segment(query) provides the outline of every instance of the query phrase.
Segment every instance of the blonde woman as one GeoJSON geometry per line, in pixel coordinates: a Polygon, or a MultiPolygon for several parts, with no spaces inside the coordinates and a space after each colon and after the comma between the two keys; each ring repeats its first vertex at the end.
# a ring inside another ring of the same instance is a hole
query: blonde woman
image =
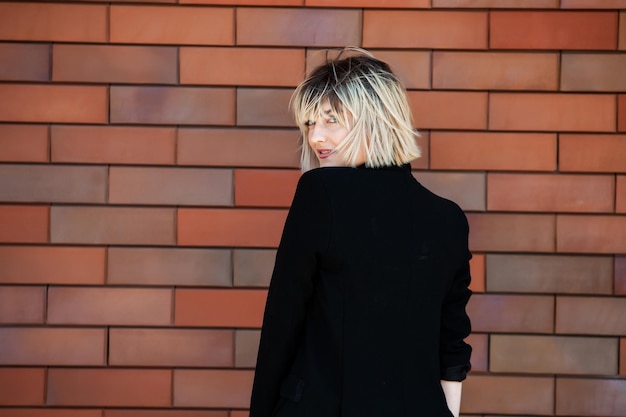
{"type": "Polygon", "coordinates": [[[469,371],[471,347],[463,341],[471,330],[465,307],[470,296],[468,233],[467,219],[457,205],[432,193],[414,180],[408,162],[420,156],[405,89],[387,65],[363,50],[349,48],[317,68],[295,90],[291,104],[302,133],[302,174],[283,232],[276,259],[266,305],[251,402],[250,417],[459,417],[461,382],[469,371]]]}

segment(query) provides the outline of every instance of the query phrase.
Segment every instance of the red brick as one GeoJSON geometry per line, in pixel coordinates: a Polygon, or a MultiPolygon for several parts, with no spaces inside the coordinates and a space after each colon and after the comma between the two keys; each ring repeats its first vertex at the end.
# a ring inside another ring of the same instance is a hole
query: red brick
{"type": "Polygon", "coordinates": [[[554,252],[555,232],[555,216],[538,214],[509,214],[487,213],[469,213],[468,217],[470,225],[470,248],[474,251],[507,252],[554,252]]]}
{"type": "Polygon", "coordinates": [[[430,147],[430,163],[431,169],[497,170],[538,171],[555,171],[557,166],[557,138],[555,134],[527,133],[473,132],[431,132],[430,147]]]}
{"type": "Polygon", "coordinates": [[[418,8],[430,8],[430,0],[386,0],[383,5],[377,0],[304,0],[305,5],[311,7],[343,7],[360,8],[380,8],[382,5],[385,8],[409,8],[413,9],[418,8]]]}
{"type": "Polygon", "coordinates": [[[0,39],[7,40],[21,40],[34,41],[38,40],[60,42],[107,42],[107,6],[103,5],[55,4],[35,3],[27,4],[15,2],[0,4],[0,39]]]}
{"type": "Polygon", "coordinates": [[[62,366],[100,366],[105,365],[106,337],[104,329],[54,328],[13,328],[0,328],[0,365],[39,365],[62,366]]]}
{"type": "Polygon", "coordinates": [[[273,127],[277,126],[292,127],[296,125],[292,114],[289,110],[289,102],[293,92],[291,89],[237,88],[237,126],[269,126],[273,127]]]}
{"type": "Polygon", "coordinates": [[[626,12],[622,11],[619,15],[619,38],[618,45],[620,50],[625,50],[626,48],[626,12]]]}
{"type": "Polygon", "coordinates": [[[51,210],[51,242],[56,243],[106,244],[117,244],[170,245],[175,243],[175,208],[109,207],[54,206],[51,210]]]}
{"type": "Polygon", "coordinates": [[[592,135],[570,134],[562,134],[559,138],[559,168],[561,171],[596,172],[606,172],[610,173],[619,172],[626,172],[626,161],[622,155],[626,155],[626,135],[592,135]]]}
{"type": "Polygon", "coordinates": [[[557,84],[559,56],[554,53],[509,53],[487,52],[435,52],[433,56],[433,87],[439,89],[490,90],[557,90],[557,84]]]}
{"type": "Polygon", "coordinates": [[[558,252],[583,253],[626,253],[626,216],[613,216],[589,215],[585,216],[567,215],[557,215],[556,232],[556,244],[558,252]]]}
{"type": "Polygon", "coordinates": [[[58,409],[30,408],[18,409],[14,408],[8,409],[0,409],[0,417],[102,417],[102,411],[95,409],[91,410],[87,409],[58,409]]]}
{"type": "Polygon", "coordinates": [[[233,410],[230,414],[230,417],[249,417],[249,412],[247,411],[237,411],[233,410]]]}
{"type": "Polygon", "coordinates": [[[168,370],[98,369],[74,369],[52,368],[48,370],[47,397],[47,403],[52,406],[127,407],[168,407],[171,403],[172,373],[168,370]]]}
{"type": "Polygon", "coordinates": [[[619,94],[618,97],[618,131],[622,132],[626,132],[626,94],[619,94]]]}
{"type": "Polygon", "coordinates": [[[167,168],[111,167],[109,173],[109,202],[115,204],[168,205],[193,206],[198,205],[207,206],[229,206],[233,204],[233,175],[231,170],[221,169],[167,168]]]}
{"type": "Polygon", "coordinates": [[[2,124],[0,127],[0,161],[7,162],[49,162],[48,127],[39,125],[22,125],[2,124]]]}
{"type": "Polygon", "coordinates": [[[545,293],[600,294],[611,294],[613,290],[613,261],[611,256],[590,256],[499,254],[488,254],[487,259],[487,288],[488,292],[545,293]]]}
{"type": "Polygon", "coordinates": [[[489,343],[487,334],[482,334],[472,333],[464,340],[472,346],[471,365],[473,372],[486,372],[488,369],[488,347],[489,343]]]}
{"type": "Polygon", "coordinates": [[[191,45],[234,45],[234,12],[233,8],[161,6],[122,6],[112,5],[110,12],[110,43],[125,43],[191,45]]]}
{"type": "Polygon", "coordinates": [[[626,338],[621,338],[620,341],[620,360],[619,358],[620,366],[619,375],[621,375],[626,376],[626,338]]]}
{"type": "Polygon", "coordinates": [[[432,6],[436,8],[488,8],[513,8],[517,9],[528,8],[546,9],[551,8],[558,8],[559,4],[559,0],[525,0],[521,2],[518,0],[432,0],[432,6]]]}
{"type": "Polygon", "coordinates": [[[53,85],[1,84],[0,88],[0,121],[29,122],[78,123],[106,123],[108,119],[107,98],[107,88],[102,86],[53,85]]]}
{"type": "Polygon", "coordinates": [[[195,4],[218,5],[225,5],[248,6],[300,6],[304,4],[304,0],[178,0],[179,3],[184,4],[195,4]]]}
{"type": "Polygon", "coordinates": [[[520,93],[494,93],[490,95],[489,108],[489,130],[550,131],[600,131],[611,132],[615,131],[615,119],[616,109],[614,96],[608,95],[576,94],[520,93]]]}
{"type": "Polygon", "coordinates": [[[505,332],[528,333],[553,333],[554,297],[548,296],[512,295],[475,294],[471,298],[468,305],[468,314],[472,320],[472,330],[480,332],[505,332]]]}
{"type": "Polygon", "coordinates": [[[487,32],[488,26],[487,13],[471,11],[404,11],[382,10],[365,10],[363,14],[363,48],[406,48],[461,49],[483,49],[487,47],[488,36],[487,32]]]}
{"type": "Polygon", "coordinates": [[[263,290],[219,289],[201,290],[193,289],[177,289],[175,293],[175,305],[174,322],[176,326],[211,327],[254,327],[259,328],[261,325],[267,292],[263,290]]]}
{"type": "Polygon", "coordinates": [[[560,7],[564,9],[568,8],[577,9],[575,8],[586,9],[626,9],[626,0],[604,0],[600,2],[596,0],[561,0],[561,4],[560,7]]]}
{"type": "Polygon", "coordinates": [[[488,106],[487,93],[477,92],[453,92],[431,91],[409,91],[408,96],[415,124],[418,129],[468,129],[472,130],[483,129],[487,128],[487,110],[488,106]]]}
{"type": "Polygon", "coordinates": [[[114,83],[153,84],[177,84],[177,49],[172,47],[121,46],[107,45],[53,45],[53,55],[52,77],[53,81],[114,83]]]}
{"type": "Polygon", "coordinates": [[[463,384],[463,394],[462,413],[475,413],[529,415],[547,415],[552,414],[554,407],[554,377],[507,376],[485,375],[471,375],[463,384]]]}
{"type": "Polygon", "coordinates": [[[296,130],[248,129],[183,129],[178,130],[177,162],[181,165],[189,165],[242,167],[278,167],[293,168],[299,166],[299,134],[296,130]]]}
{"type": "Polygon", "coordinates": [[[0,246],[0,282],[5,283],[30,284],[67,284],[96,285],[104,283],[105,260],[105,250],[101,248],[88,248],[37,246],[0,246]]]}
{"type": "Polygon", "coordinates": [[[487,179],[487,210],[492,211],[518,211],[555,212],[613,212],[614,205],[615,177],[607,175],[574,175],[552,174],[488,174],[487,179]],[[512,194],[511,190],[516,190],[512,194]]]}
{"type": "Polygon", "coordinates": [[[233,275],[234,285],[244,287],[268,287],[273,270],[276,254],[276,250],[262,249],[235,249],[233,252],[233,275]]]}
{"type": "Polygon", "coordinates": [[[109,333],[109,366],[129,366],[133,367],[142,366],[171,367],[228,367],[233,366],[233,332],[229,330],[154,329],[111,329],[109,333]]]}
{"type": "Polygon", "coordinates": [[[587,379],[557,378],[556,385],[556,415],[576,415],[587,416],[600,415],[610,417],[618,417],[623,416],[626,405],[626,380],[622,379],[587,379]]]}
{"type": "Polygon", "coordinates": [[[174,409],[166,410],[134,409],[121,410],[119,409],[105,409],[103,412],[103,417],[229,417],[228,411],[204,410],[186,410],[174,409]]]}
{"type": "Polygon", "coordinates": [[[0,242],[7,243],[44,243],[48,241],[49,219],[49,206],[30,206],[6,205],[0,207],[0,242]]]}
{"type": "Polygon", "coordinates": [[[0,323],[7,324],[42,324],[44,319],[45,299],[45,287],[41,286],[5,286],[0,286],[0,323]]]}
{"type": "Polygon", "coordinates": [[[572,296],[557,297],[556,310],[556,332],[564,334],[607,335],[621,335],[626,334],[626,323],[623,319],[626,315],[626,298],[622,297],[594,297],[582,296],[576,297],[572,296]]]}
{"type": "Polygon", "coordinates": [[[235,367],[250,368],[255,367],[259,345],[260,337],[260,330],[237,330],[235,336],[235,367]]]}
{"type": "Polygon", "coordinates": [[[410,162],[411,168],[413,170],[428,170],[430,167],[430,131],[420,130],[418,132],[419,136],[417,136],[416,141],[421,152],[421,156],[419,158],[415,159],[410,162]]]}
{"type": "Polygon", "coordinates": [[[176,248],[108,248],[107,283],[117,285],[155,285],[178,286],[232,286],[231,269],[231,254],[229,250],[198,248],[200,249],[176,248]]]}
{"type": "Polygon", "coordinates": [[[340,47],[347,45],[356,45],[360,44],[361,22],[361,12],[357,10],[347,10],[291,8],[264,8],[238,8],[236,14],[237,24],[236,35],[237,45],[249,45],[327,47],[333,46],[340,47]]]}
{"type": "Polygon", "coordinates": [[[474,292],[484,292],[485,290],[486,277],[485,274],[485,254],[476,254],[474,253],[472,258],[470,261],[470,268],[471,278],[470,289],[474,292]]]}
{"type": "Polygon", "coordinates": [[[42,406],[44,403],[45,385],[45,370],[37,368],[0,368],[0,406],[14,405],[31,406],[42,406]]]}
{"type": "Polygon", "coordinates": [[[561,61],[561,90],[566,91],[601,91],[605,92],[626,91],[626,76],[623,70],[626,66],[626,55],[612,54],[563,54],[561,61]]]}
{"type": "Polygon", "coordinates": [[[57,126],[51,127],[51,158],[53,162],[124,164],[140,165],[144,164],[167,165],[173,164],[175,160],[176,129],[172,128],[102,126],[57,126]]]}
{"type": "Polygon", "coordinates": [[[240,169],[235,171],[235,206],[242,206],[281,207],[289,207],[292,201],[298,180],[302,172],[291,170],[269,170],[265,169],[261,170],[244,170],[240,169]]]}
{"type": "Polygon", "coordinates": [[[180,208],[178,212],[178,244],[190,246],[229,246],[244,247],[248,246],[277,248],[281,236],[287,212],[286,210],[224,209],[188,209],[180,208]]]}
{"type": "Polygon", "coordinates": [[[2,62],[2,66],[0,66],[0,79],[7,81],[48,81],[50,78],[50,45],[42,44],[1,43],[0,46],[0,62],[2,62]]]}
{"type": "Polygon", "coordinates": [[[590,375],[613,375],[617,372],[618,346],[618,341],[612,338],[552,336],[516,335],[491,335],[490,340],[490,371],[495,372],[529,373],[590,375]]]}
{"type": "Polygon", "coordinates": [[[110,117],[112,123],[128,123],[167,124],[230,125],[234,123],[235,95],[234,89],[230,88],[170,87],[123,87],[111,87],[111,113],[110,117]]]}
{"type": "Polygon", "coordinates": [[[485,211],[485,174],[481,173],[447,172],[443,173],[421,171],[414,174],[415,178],[428,189],[445,198],[451,199],[461,206],[464,210],[481,211],[485,211]]]}
{"type": "MultiPolygon", "coordinates": [[[[614,269],[615,273],[614,277],[615,283],[615,294],[620,295],[626,295],[626,256],[615,256],[615,265],[614,269]]],[[[626,362],[621,362],[625,364],[626,362]]]]}
{"type": "Polygon", "coordinates": [[[200,407],[223,408],[247,408],[249,404],[253,375],[253,371],[241,370],[174,370],[174,407],[200,407]]]}
{"type": "Polygon", "coordinates": [[[304,72],[304,53],[303,49],[245,48],[227,48],[223,47],[203,48],[183,47],[180,51],[180,80],[182,84],[198,84],[252,86],[295,86],[302,80],[304,72]]]}
{"type": "Polygon", "coordinates": [[[47,323],[54,324],[103,325],[124,325],[167,326],[171,323],[172,295],[170,289],[136,288],[96,288],[74,287],[51,287],[48,291],[48,302],[47,323]]]}
{"type": "Polygon", "coordinates": [[[495,49],[518,49],[611,50],[616,48],[618,14],[614,12],[540,11],[493,11],[490,15],[490,38],[489,47],[495,49]]]}

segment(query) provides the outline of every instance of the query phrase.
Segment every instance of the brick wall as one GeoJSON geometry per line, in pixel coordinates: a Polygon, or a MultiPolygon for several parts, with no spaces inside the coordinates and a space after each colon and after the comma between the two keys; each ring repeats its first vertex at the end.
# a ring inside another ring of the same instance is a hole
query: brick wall
{"type": "Polygon", "coordinates": [[[292,90],[323,47],[361,45],[392,64],[408,87],[425,156],[414,163],[415,176],[431,189],[460,203],[470,219],[474,297],[468,307],[473,320],[474,370],[464,386],[463,412],[469,416],[625,416],[626,412],[626,0],[344,0],[124,0],[106,2],[0,2],[0,417],[246,417],[264,299],[278,239],[298,175],[297,132],[285,108],[292,90]]]}

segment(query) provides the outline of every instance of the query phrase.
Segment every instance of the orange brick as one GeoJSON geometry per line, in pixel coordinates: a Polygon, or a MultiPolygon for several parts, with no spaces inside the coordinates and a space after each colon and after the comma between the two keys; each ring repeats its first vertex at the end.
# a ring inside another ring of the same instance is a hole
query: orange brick
{"type": "Polygon", "coordinates": [[[626,380],[622,379],[589,379],[557,378],[556,383],[556,411],[557,415],[598,415],[618,417],[624,414],[626,407],[626,380]]]}
{"type": "Polygon", "coordinates": [[[287,212],[286,210],[224,209],[190,209],[180,208],[178,212],[178,244],[190,246],[243,246],[268,247],[273,248],[277,247],[281,236],[287,212]]]}
{"type": "Polygon", "coordinates": [[[625,374],[626,376],[626,338],[621,338],[620,341],[620,367],[619,374],[624,376],[625,374]]]}
{"type": "Polygon", "coordinates": [[[206,48],[182,47],[180,51],[180,78],[181,84],[194,84],[264,86],[295,86],[302,80],[304,73],[304,53],[303,49],[245,48],[228,48],[222,47],[206,48]]]}
{"type": "Polygon", "coordinates": [[[556,212],[613,212],[614,205],[615,177],[608,175],[575,175],[553,174],[488,174],[487,179],[487,210],[492,211],[519,211],[556,212]],[[511,190],[516,190],[512,194],[511,190]]]}
{"type": "Polygon", "coordinates": [[[522,335],[491,335],[490,340],[490,371],[496,372],[556,374],[599,375],[613,375],[617,372],[618,346],[618,340],[611,338],[550,336],[522,335]]]}
{"type": "Polygon", "coordinates": [[[237,126],[269,126],[274,127],[278,126],[291,127],[295,126],[295,122],[289,108],[289,102],[293,92],[291,89],[237,88],[237,126]]]}
{"type": "Polygon", "coordinates": [[[468,129],[472,130],[483,129],[487,128],[487,110],[488,106],[487,93],[479,92],[453,92],[431,91],[409,91],[408,96],[415,124],[418,129],[468,129]]]}
{"type": "Polygon", "coordinates": [[[488,335],[482,334],[472,333],[464,340],[472,346],[471,365],[473,372],[486,372],[488,369],[488,335]]]}
{"type": "Polygon", "coordinates": [[[47,404],[52,406],[127,407],[169,407],[171,403],[172,375],[170,370],[99,369],[75,369],[53,368],[48,370],[47,393],[47,404]]]}
{"type": "Polygon", "coordinates": [[[449,172],[442,173],[434,172],[421,171],[415,172],[414,176],[420,183],[433,192],[445,198],[447,198],[455,202],[465,210],[478,211],[485,211],[485,174],[481,173],[449,172]]]}
{"type": "Polygon", "coordinates": [[[382,5],[385,8],[430,8],[430,0],[386,0],[383,5],[377,0],[304,0],[306,6],[313,7],[335,7],[370,8],[380,8],[382,5]]]}
{"type": "Polygon", "coordinates": [[[492,170],[545,171],[555,171],[557,164],[557,138],[555,134],[475,132],[431,132],[430,147],[430,169],[492,170]]]}
{"type": "Polygon", "coordinates": [[[605,172],[609,173],[620,172],[626,172],[626,159],[622,156],[626,154],[626,135],[594,135],[564,134],[559,136],[559,168],[561,171],[586,172],[605,172]]]}
{"type": "Polygon", "coordinates": [[[557,84],[559,55],[554,53],[509,53],[487,52],[434,52],[433,57],[433,87],[439,89],[490,90],[557,90],[557,84]]]}
{"type": "Polygon", "coordinates": [[[485,375],[471,375],[463,384],[463,400],[461,413],[485,413],[502,415],[506,414],[521,415],[550,415],[554,407],[554,377],[507,376],[485,375]],[[488,391],[489,395],[484,395],[488,391]]]}
{"type": "Polygon", "coordinates": [[[616,212],[621,213],[626,213],[626,176],[622,175],[617,175],[616,196],[616,212]]]}
{"type": "Polygon", "coordinates": [[[613,260],[611,256],[530,255],[518,254],[488,254],[487,259],[487,288],[488,292],[521,293],[561,293],[584,294],[611,294],[613,290],[613,260]]]}
{"type": "Polygon", "coordinates": [[[0,417],[102,417],[102,411],[95,409],[91,410],[87,409],[65,409],[61,408],[55,409],[49,409],[40,408],[36,409],[32,408],[24,408],[22,409],[12,408],[10,409],[0,409],[0,417]]]}
{"type": "Polygon", "coordinates": [[[183,4],[195,4],[218,5],[249,6],[299,6],[303,5],[303,0],[173,0],[173,2],[177,2],[183,4]]]}
{"type": "Polygon", "coordinates": [[[490,38],[489,47],[496,49],[533,49],[598,50],[611,50],[616,48],[617,32],[617,13],[613,12],[543,11],[493,11],[490,16],[490,38]]]}
{"type": "Polygon", "coordinates": [[[234,12],[232,8],[160,6],[134,6],[112,5],[110,12],[110,42],[115,43],[202,45],[232,45],[234,41],[234,12]]]}
{"type": "Polygon", "coordinates": [[[41,368],[0,368],[0,406],[14,405],[29,406],[41,406],[44,404],[45,384],[45,370],[41,368]]]}
{"type": "Polygon", "coordinates": [[[281,207],[289,207],[292,201],[298,180],[302,172],[293,170],[245,170],[239,169],[235,171],[235,206],[242,206],[281,207]]]}
{"type": "Polygon", "coordinates": [[[253,377],[253,372],[245,370],[174,370],[174,398],[173,403],[175,407],[201,407],[224,408],[244,408],[249,406],[253,377]]]}
{"type": "Polygon", "coordinates": [[[626,9],[626,0],[605,0],[600,2],[593,0],[561,0],[561,5],[560,7],[564,9],[568,8],[577,9],[575,8],[588,9],[626,9]]]}
{"type": "Polygon", "coordinates": [[[626,323],[623,319],[626,314],[626,298],[622,297],[614,297],[562,296],[557,298],[556,309],[556,332],[566,334],[601,335],[622,335],[626,333],[626,323]]]}
{"type": "Polygon", "coordinates": [[[0,88],[0,121],[27,122],[81,123],[106,123],[108,119],[107,98],[107,88],[102,86],[52,85],[2,84],[0,88]]]}
{"type": "Polygon", "coordinates": [[[470,261],[470,265],[471,279],[470,288],[474,293],[479,292],[485,292],[485,254],[474,254],[470,261]]]}
{"type": "Polygon", "coordinates": [[[417,159],[415,159],[410,163],[412,170],[426,170],[430,168],[430,131],[420,130],[419,135],[416,139],[416,141],[421,152],[421,156],[417,159]]]}
{"type": "Polygon", "coordinates": [[[4,340],[0,347],[0,365],[39,365],[62,366],[100,366],[105,365],[106,335],[105,329],[55,328],[18,328],[13,327],[0,329],[0,340],[4,340]]]}
{"type": "Polygon", "coordinates": [[[558,8],[559,4],[559,0],[525,0],[521,2],[518,0],[432,0],[432,6],[435,8],[447,8],[445,7],[454,8],[513,8],[517,9],[528,8],[546,9],[551,8],[558,8]]]}
{"type": "Polygon", "coordinates": [[[174,325],[179,326],[210,327],[253,327],[260,328],[262,321],[267,291],[258,289],[243,290],[239,289],[212,289],[208,290],[188,289],[177,289],[175,293],[174,325]]]}
{"type": "Polygon", "coordinates": [[[623,70],[626,66],[626,55],[621,54],[563,54],[561,61],[561,90],[566,91],[602,91],[607,92],[622,91],[626,91],[626,77],[623,70]]]}
{"type": "Polygon", "coordinates": [[[7,81],[48,81],[50,78],[50,45],[37,44],[1,43],[0,46],[0,60],[3,64],[0,67],[0,79],[7,81]]]}
{"type": "Polygon", "coordinates": [[[618,131],[622,132],[626,132],[626,94],[619,94],[618,97],[618,131]]]}
{"type": "Polygon", "coordinates": [[[42,324],[44,319],[45,287],[41,286],[8,286],[4,285],[0,287],[0,323],[7,324],[42,324]]]}
{"type": "Polygon", "coordinates": [[[233,332],[229,330],[164,329],[111,329],[109,333],[109,365],[116,366],[129,366],[133,367],[142,366],[171,367],[228,367],[233,366],[233,332]]]}
{"type": "Polygon", "coordinates": [[[522,93],[494,93],[490,95],[489,108],[489,130],[547,131],[598,131],[611,132],[615,131],[616,102],[614,96],[608,95],[576,94],[554,94],[540,93],[536,94],[522,93]]]}
{"type": "Polygon", "coordinates": [[[220,166],[237,167],[273,167],[294,168],[299,166],[299,134],[297,130],[247,129],[187,129],[183,128],[178,130],[177,164],[184,165],[220,166]]]}
{"type": "Polygon", "coordinates": [[[173,124],[205,124],[230,125],[234,123],[235,91],[231,88],[167,87],[111,87],[111,123],[120,123],[173,124]]]}
{"type": "Polygon", "coordinates": [[[109,248],[107,259],[107,283],[117,285],[136,285],[199,286],[232,286],[231,261],[231,255],[230,250],[200,248],[196,249],[182,248],[109,248]]]}
{"type": "Polygon", "coordinates": [[[468,218],[470,225],[470,250],[475,251],[484,251],[495,252],[508,251],[515,252],[519,251],[528,252],[554,252],[555,232],[555,216],[538,214],[510,214],[488,213],[469,213],[468,218]]]}
{"type": "Polygon", "coordinates": [[[0,206],[0,242],[21,243],[44,243],[48,241],[49,219],[49,206],[9,206],[0,206]]]}
{"type": "Polygon", "coordinates": [[[173,164],[175,160],[176,129],[172,128],[101,126],[60,126],[56,125],[51,127],[51,158],[53,162],[90,163],[117,164],[130,164],[137,165],[144,164],[167,165],[173,164]]]}
{"type": "Polygon", "coordinates": [[[204,410],[190,410],[172,409],[168,410],[140,409],[104,409],[102,417],[229,417],[228,411],[204,410]]]}
{"type": "Polygon", "coordinates": [[[619,45],[618,45],[620,50],[625,50],[626,48],[626,12],[620,12],[619,19],[619,42],[618,40],[619,45]]]}
{"type": "Polygon", "coordinates": [[[175,243],[175,208],[109,207],[54,206],[51,210],[51,243],[107,244],[119,244],[170,245],[175,243]]]}
{"type": "Polygon", "coordinates": [[[554,298],[550,296],[510,295],[474,294],[469,301],[467,311],[472,320],[472,331],[485,332],[547,333],[552,333],[554,329],[553,325],[554,317],[554,298]]]}
{"type": "Polygon", "coordinates": [[[255,367],[259,345],[260,337],[260,330],[237,330],[235,337],[235,367],[247,367],[251,368],[255,367]]]}
{"type": "Polygon", "coordinates": [[[404,11],[382,10],[365,10],[363,14],[363,48],[423,48],[446,49],[483,49],[487,47],[487,34],[488,24],[486,12],[468,11],[404,11]]]}
{"type": "Polygon", "coordinates": [[[122,325],[167,326],[171,323],[172,295],[170,289],[132,288],[95,288],[73,287],[51,287],[48,291],[48,305],[47,322],[51,324],[106,325],[122,325]]]}
{"type": "Polygon", "coordinates": [[[232,410],[230,414],[230,417],[249,417],[249,412],[247,411],[236,411],[232,410]]]}
{"type": "Polygon", "coordinates": [[[114,83],[153,84],[177,84],[177,48],[168,47],[124,46],[102,45],[53,45],[53,55],[52,77],[54,81],[114,83]]]}
{"type": "Polygon", "coordinates": [[[556,243],[558,252],[584,253],[626,253],[626,216],[613,216],[589,215],[585,216],[567,215],[557,215],[556,232],[556,243]]]}
{"type": "Polygon", "coordinates": [[[615,274],[614,278],[615,280],[615,294],[622,295],[626,295],[626,256],[615,256],[615,264],[614,268],[615,274]]]}
{"type": "Polygon", "coordinates": [[[27,4],[14,2],[16,3],[0,3],[0,39],[7,40],[19,40],[34,41],[38,40],[60,42],[107,42],[107,5],[52,4],[41,4],[35,3],[27,4]]]}
{"type": "Polygon", "coordinates": [[[49,158],[48,141],[48,127],[37,125],[22,125],[2,124],[0,127],[0,161],[7,162],[48,162],[49,158]]]}
{"type": "Polygon", "coordinates": [[[105,250],[101,248],[56,247],[44,246],[0,246],[0,282],[5,283],[30,284],[67,284],[96,285],[104,283],[105,260],[105,250]]]}
{"type": "Polygon", "coordinates": [[[264,8],[237,8],[236,16],[237,22],[236,34],[237,44],[242,45],[293,46],[322,47],[356,45],[360,44],[361,22],[361,12],[357,10],[309,9],[301,8],[264,8]]]}
{"type": "Polygon", "coordinates": [[[235,286],[248,287],[268,287],[273,270],[276,254],[276,250],[264,249],[235,249],[233,252],[233,280],[235,286]]]}
{"type": "Polygon", "coordinates": [[[115,204],[168,205],[192,206],[196,205],[211,206],[229,206],[233,204],[233,178],[232,170],[220,169],[180,168],[120,167],[111,167],[109,173],[109,202],[115,204]]]}

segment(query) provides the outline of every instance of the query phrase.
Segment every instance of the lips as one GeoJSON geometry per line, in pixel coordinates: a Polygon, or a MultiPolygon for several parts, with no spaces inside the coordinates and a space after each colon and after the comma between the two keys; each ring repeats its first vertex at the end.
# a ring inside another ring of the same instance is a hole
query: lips
{"type": "Polygon", "coordinates": [[[332,153],[333,151],[329,149],[319,149],[317,150],[318,156],[321,160],[322,159],[329,157],[332,153]]]}

